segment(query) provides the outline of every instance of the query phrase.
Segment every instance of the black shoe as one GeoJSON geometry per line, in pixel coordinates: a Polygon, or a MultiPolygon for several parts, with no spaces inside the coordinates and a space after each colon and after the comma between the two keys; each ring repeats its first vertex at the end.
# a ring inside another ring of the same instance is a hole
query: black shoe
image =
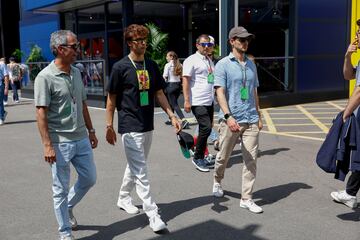
{"type": "Polygon", "coordinates": [[[168,120],[164,122],[166,123],[164,124],[168,125],[172,125],[172,122],[169,120],[168,120]]]}
{"type": "Polygon", "coordinates": [[[190,125],[188,121],[187,120],[183,120],[185,121],[182,121],[182,129],[190,129],[190,126],[188,125],[190,125]]]}

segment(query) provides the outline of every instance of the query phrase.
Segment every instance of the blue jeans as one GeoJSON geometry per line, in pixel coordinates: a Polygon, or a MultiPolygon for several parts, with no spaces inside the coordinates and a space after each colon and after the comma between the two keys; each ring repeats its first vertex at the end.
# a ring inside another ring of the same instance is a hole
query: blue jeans
{"type": "Polygon", "coordinates": [[[88,137],[82,140],[69,142],[53,144],[56,154],[56,162],[51,165],[53,183],[52,188],[55,214],[59,225],[59,232],[61,236],[67,236],[71,235],[71,227],[69,220],[68,210],[73,208],[84,196],[87,192],[96,182],[96,169],[93,158],[93,152],[88,137]],[[69,191],[70,173],[70,164],[71,162],[78,174],[78,178],[74,186],[69,191]]]}
{"type": "Polygon", "coordinates": [[[4,101],[4,84],[0,82],[0,119],[3,120],[4,120],[4,113],[5,113],[3,101],[4,101]]]}

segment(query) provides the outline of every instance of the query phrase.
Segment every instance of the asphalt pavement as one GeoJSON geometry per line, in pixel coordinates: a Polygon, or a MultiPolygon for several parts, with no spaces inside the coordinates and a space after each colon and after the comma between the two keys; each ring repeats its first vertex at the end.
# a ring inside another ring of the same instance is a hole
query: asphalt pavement
{"type": "MultiPolygon", "coordinates": [[[[152,196],[160,208],[162,217],[168,226],[168,230],[159,234],[153,233],[148,225],[148,219],[142,210],[139,215],[129,215],[116,207],[116,202],[126,163],[124,152],[119,141],[114,147],[105,142],[105,110],[91,108],[90,112],[100,145],[94,150],[98,179],[96,184],[74,210],[79,226],[73,235],[78,239],[95,239],[99,240],[122,239],[150,240],[161,239],[188,239],[227,240],[239,239],[268,240],[339,240],[360,240],[360,208],[352,210],[331,200],[330,191],[344,188],[345,183],[334,179],[333,175],[325,173],[315,165],[315,156],[322,142],[318,140],[269,133],[271,129],[260,135],[260,147],[257,178],[254,193],[254,201],[264,209],[263,214],[254,214],[239,207],[241,187],[242,158],[240,148],[236,146],[226,171],[223,185],[225,196],[219,199],[212,196],[213,171],[206,173],[198,172],[190,161],[182,157],[173,129],[165,124],[166,116],[156,108],[154,137],[148,162],[152,196]]],[[[32,100],[22,100],[20,104],[11,104],[5,108],[9,112],[5,125],[0,127],[0,240],[41,239],[57,239],[57,224],[52,207],[51,174],[49,166],[44,162],[41,143],[35,119],[35,108],[32,100]]],[[[134,203],[141,208],[141,203],[134,192],[134,203]]],[[[76,175],[72,168],[72,183],[76,175]]],[[[188,132],[192,133],[195,128],[194,124],[188,132]]],[[[288,123],[295,123],[290,118],[288,123]]],[[[210,150],[215,153],[210,145],[210,150]]]]}

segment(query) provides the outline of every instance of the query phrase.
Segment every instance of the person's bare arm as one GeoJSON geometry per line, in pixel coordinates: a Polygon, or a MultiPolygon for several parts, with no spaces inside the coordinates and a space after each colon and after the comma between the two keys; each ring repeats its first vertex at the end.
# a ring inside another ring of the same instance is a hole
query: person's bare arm
{"type": "Polygon", "coordinates": [[[96,136],[95,132],[92,132],[93,127],[91,119],[86,102],[84,100],[83,103],[83,115],[86,127],[88,129],[89,133],[89,138],[92,148],[96,148],[98,143],[98,140],[96,136]]]}
{"type": "Polygon", "coordinates": [[[36,107],[36,116],[38,128],[40,133],[43,145],[44,155],[45,161],[51,164],[55,162],[56,160],[56,156],[54,148],[53,148],[51,140],[49,134],[48,126],[47,111],[48,111],[47,107],[36,107]]]}
{"type": "Polygon", "coordinates": [[[260,131],[263,127],[263,124],[261,114],[259,102],[258,91],[257,93],[257,88],[254,89],[254,93],[255,99],[256,109],[258,113],[259,118],[258,127],[260,131]]]}
{"type": "Polygon", "coordinates": [[[360,86],[356,86],[354,90],[344,111],[343,118],[344,121],[350,116],[355,109],[359,106],[360,102],[360,86]]]}
{"type": "Polygon", "coordinates": [[[5,85],[3,86],[5,86],[4,93],[6,95],[8,95],[9,83],[9,76],[7,75],[5,75],[4,80],[5,85]]]}
{"type": "Polygon", "coordinates": [[[184,105],[184,108],[185,112],[189,113],[191,111],[190,96],[190,77],[188,76],[183,76],[182,86],[183,86],[184,105]]]}
{"type": "Polygon", "coordinates": [[[106,111],[106,139],[109,144],[114,145],[116,145],[115,144],[117,140],[116,133],[113,127],[114,111],[115,113],[116,104],[116,100],[117,96],[118,95],[109,93],[107,98],[106,111]]]}
{"type": "Polygon", "coordinates": [[[350,44],[345,55],[344,63],[343,68],[343,73],[344,77],[346,80],[350,80],[355,78],[355,73],[354,68],[351,62],[351,55],[355,52],[357,51],[357,45],[353,44],[350,44]]]}
{"type": "MultiPolygon", "coordinates": [[[[221,109],[224,114],[230,113],[230,112],[226,98],[225,93],[225,89],[222,87],[216,87],[216,94],[219,105],[221,109]]],[[[236,120],[231,116],[226,120],[226,123],[232,132],[235,132],[240,130],[240,127],[236,120]]]]}

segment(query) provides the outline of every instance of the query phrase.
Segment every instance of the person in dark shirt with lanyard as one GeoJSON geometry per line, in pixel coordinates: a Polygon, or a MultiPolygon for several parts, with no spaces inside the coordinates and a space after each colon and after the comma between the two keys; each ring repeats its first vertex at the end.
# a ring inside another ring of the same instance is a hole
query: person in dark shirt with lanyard
{"type": "Polygon", "coordinates": [[[120,190],[117,204],[119,208],[123,209],[130,214],[135,214],[139,213],[139,209],[133,205],[130,194],[134,187],[136,187],[136,191],[143,203],[143,209],[149,219],[150,226],[155,233],[166,228],[165,224],[161,219],[158,213],[158,208],[150,195],[150,186],[147,171],[147,160],[152,140],[154,125],[154,97],[168,115],[172,124],[177,132],[181,130],[181,125],[172,110],[163,91],[166,86],[165,82],[156,63],[150,59],[144,57],[147,46],[147,39],[149,31],[145,26],[133,24],[128,27],[124,33],[124,37],[130,49],[130,54],[113,65],[109,83],[107,87],[108,94],[106,110],[106,139],[108,143],[114,145],[117,140],[116,134],[113,127],[113,119],[116,106],[118,113],[118,131],[121,135],[123,145],[127,159],[127,165],[120,190]]]}

